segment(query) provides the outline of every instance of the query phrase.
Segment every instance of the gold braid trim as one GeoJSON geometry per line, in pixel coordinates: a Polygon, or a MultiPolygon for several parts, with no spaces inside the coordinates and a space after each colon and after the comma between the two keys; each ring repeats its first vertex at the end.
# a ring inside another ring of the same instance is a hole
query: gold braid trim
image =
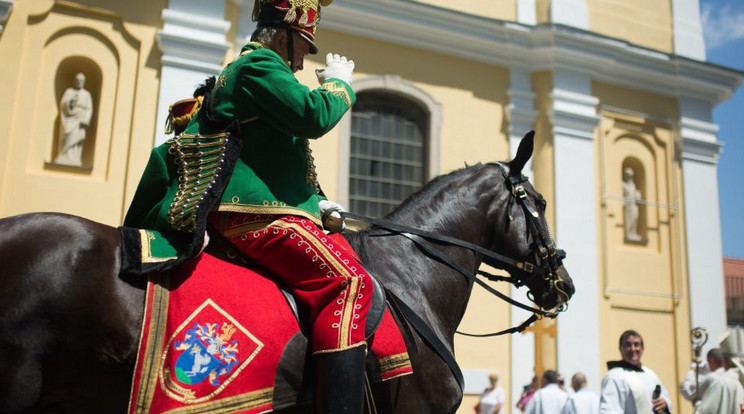
{"type": "Polygon", "coordinates": [[[324,83],[321,88],[333,95],[343,99],[346,103],[347,107],[351,107],[351,98],[346,88],[342,85],[340,85],[334,82],[329,81],[324,83]]]}
{"type": "Polygon", "coordinates": [[[224,132],[210,135],[188,134],[182,134],[168,141],[169,148],[168,152],[174,156],[174,161],[177,167],[178,179],[178,191],[170,206],[167,218],[168,222],[174,229],[186,232],[191,232],[195,231],[197,212],[207,193],[212,187],[222,171],[222,166],[225,161],[226,144],[229,138],[229,134],[224,132]]]}

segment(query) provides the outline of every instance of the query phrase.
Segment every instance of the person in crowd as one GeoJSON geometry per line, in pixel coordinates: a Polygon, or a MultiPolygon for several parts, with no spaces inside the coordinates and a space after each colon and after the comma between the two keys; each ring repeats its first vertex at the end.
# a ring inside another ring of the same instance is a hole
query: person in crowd
{"type": "Polygon", "coordinates": [[[570,395],[561,413],[562,414],[597,414],[599,411],[599,397],[587,388],[587,380],[585,374],[578,372],[572,376],[571,387],[574,391],[574,393],[570,395]]]}
{"type": "Polygon", "coordinates": [[[603,380],[601,387],[599,412],[617,414],[621,413],[630,414],[665,413],[670,413],[672,408],[671,401],[668,392],[655,372],[643,365],[641,361],[645,348],[642,336],[636,330],[627,330],[621,334],[619,341],[619,348],[622,359],[618,361],[611,361],[607,363],[608,371],[603,380]]]}
{"type": "Polygon", "coordinates": [[[533,397],[538,388],[538,380],[537,376],[533,376],[531,383],[524,386],[521,394],[516,406],[520,411],[519,412],[523,414],[525,411],[526,406],[533,397]]]}
{"type": "Polygon", "coordinates": [[[743,346],[744,334],[739,326],[723,333],[720,343],[720,350],[722,354],[722,370],[716,375],[712,375],[710,382],[702,395],[702,399],[695,409],[695,414],[739,414],[744,411],[744,388],[741,381],[744,377],[742,369],[741,358],[744,354],[743,346]]]}
{"type": "Polygon", "coordinates": [[[699,402],[701,398],[716,376],[725,372],[724,363],[724,358],[723,354],[719,348],[711,348],[706,355],[706,362],[701,365],[697,371],[695,366],[692,366],[680,384],[680,392],[684,399],[695,404],[699,402]]]}
{"type": "Polygon", "coordinates": [[[536,391],[533,397],[526,406],[525,411],[528,414],[560,414],[569,395],[559,387],[559,374],[553,370],[546,370],[542,376],[541,383],[542,387],[536,391]]]}
{"type": "Polygon", "coordinates": [[[505,401],[505,393],[502,387],[500,387],[498,383],[499,379],[499,375],[496,371],[489,375],[489,386],[481,393],[477,407],[476,414],[501,414],[505,401]]]}

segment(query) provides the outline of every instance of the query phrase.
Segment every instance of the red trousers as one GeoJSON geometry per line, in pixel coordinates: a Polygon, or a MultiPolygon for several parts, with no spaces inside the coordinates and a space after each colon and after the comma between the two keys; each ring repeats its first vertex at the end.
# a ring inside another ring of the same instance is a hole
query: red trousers
{"type": "Polygon", "coordinates": [[[298,301],[309,308],[311,320],[311,345],[314,353],[338,351],[365,344],[365,325],[373,287],[366,272],[356,260],[352,252],[332,240],[316,225],[308,219],[289,215],[268,215],[225,213],[211,213],[210,221],[237,249],[261,266],[273,273],[295,296],[298,301]]]}

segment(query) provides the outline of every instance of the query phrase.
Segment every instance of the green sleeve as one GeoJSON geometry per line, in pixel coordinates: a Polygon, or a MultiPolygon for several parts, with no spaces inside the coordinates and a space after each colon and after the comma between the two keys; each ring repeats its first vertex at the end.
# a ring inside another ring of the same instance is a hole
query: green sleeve
{"type": "Polygon", "coordinates": [[[167,162],[167,146],[164,144],[153,149],[145,169],[139,183],[132,202],[128,210],[124,220],[124,226],[129,227],[141,228],[146,224],[152,225],[152,222],[165,198],[166,193],[170,180],[167,162]]]}
{"type": "Polygon", "coordinates": [[[123,226],[140,229],[140,259],[142,263],[158,263],[176,259],[187,247],[191,237],[183,233],[167,230],[171,227],[162,221],[161,211],[169,206],[168,190],[176,180],[175,173],[169,166],[167,155],[167,144],[163,144],[153,150],[124,221],[123,226]]]}
{"type": "Polygon", "coordinates": [[[239,84],[243,93],[239,95],[245,100],[244,104],[251,105],[258,117],[276,129],[288,135],[306,138],[319,138],[332,129],[349,109],[355,100],[354,92],[349,85],[339,79],[330,79],[321,87],[311,90],[298,81],[287,66],[275,52],[263,50],[252,53],[250,61],[241,67],[239,84]]]}

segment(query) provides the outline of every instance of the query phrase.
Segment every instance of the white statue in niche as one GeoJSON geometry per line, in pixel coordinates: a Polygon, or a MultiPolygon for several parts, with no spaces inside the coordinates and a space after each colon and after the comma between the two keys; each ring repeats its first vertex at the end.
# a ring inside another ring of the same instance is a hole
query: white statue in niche
{"type": "Polygon", "coordinates": [[[641,200],[641,192],[638,190],[634,181],[634,171],[630,168],[624,168],[623,189],[623,193],[625,220],[625,239],[629,241],[641,241],[642,237],[638,234],[637,230],[639,219],[639,203],[641,200]]]}
{"type": "Polygon", "coordinates": [[[57,164],[76,166],[82,166],[82,156],[83,146],[86,136],[86,130],[91,120],[93,113],[93,102],[91,94],[84,87],[86,76],[82,73],[77,73],[75,77],[73,87],[67,88],[62,97],[60,103],[60,120],[61,118],[59,152],[54,161],[57,164]]]}

